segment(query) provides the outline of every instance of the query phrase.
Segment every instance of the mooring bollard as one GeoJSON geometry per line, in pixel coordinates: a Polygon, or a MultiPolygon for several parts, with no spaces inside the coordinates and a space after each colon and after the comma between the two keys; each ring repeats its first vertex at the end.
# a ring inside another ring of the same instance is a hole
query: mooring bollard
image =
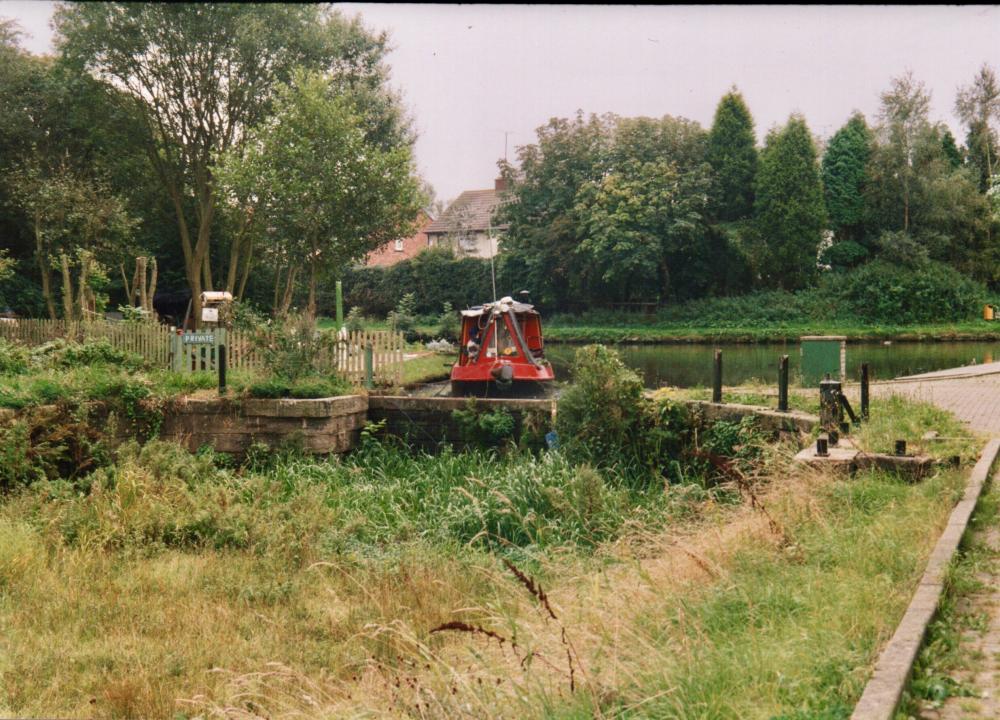
{"type": "Polygon", "coordinates": [[[781,412],[788,412],[788,390],[789,374],[788,369],[789,355],[782,355],[779,361],[779,377],[778,400],[778,410],[781,412]]]}
{"type": "Polygon", "coordinates": [[[907,451],[907,444],[905,439],[900,439],[895,441],[895,456],[905,456],[907,451]]]}
{"type": "Polygon", "coordinates": [[[712,403],[722,403],[722,353],[721,349],[716,349],[714,355],[712,403]]]}
{"type": "Polygon", "coordinates": [[[818,457],[829,457],[828,446],[828,441],[827,437],[821,435],[818,439],[817,437],[815,455],[818,457]]]}
{"type": "Polygon", "coordinates": [[[223,344],[218,345],[218,381],[219,385],[218,390],[219,395],[225,395],[227,391],[226,382],[227,360],[226,346],[223,344]]]}
{"type": "Polygon", "coordinates": [[[861,366],[860,404],[861,419],[866,420],[869,418],[869,364],[864,362],[861,366]]]}
{"type": "Polygon", "coordinates": [[[841,389],[841,382],[829,379],[829,374],[826,378],[820,382],[820,421],[823,428],[837,428],[843,420],[843,408],[840,401],[841,389]]]}

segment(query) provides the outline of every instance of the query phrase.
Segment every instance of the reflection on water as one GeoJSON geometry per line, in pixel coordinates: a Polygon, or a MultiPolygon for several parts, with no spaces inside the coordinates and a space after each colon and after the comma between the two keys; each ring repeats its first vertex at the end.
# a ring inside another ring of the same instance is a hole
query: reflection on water
{"type": "MultiPolygon", "coordinates": [[[[675,345],[615,345],[627,365],[641,372],[647,387],[673,386],[686,387],[711,385],[713,353],[716,348],[723,349],[723,376],[725,385],[737,385],[752,379],[776,383],[778,360],[782,354],[788,354],[792,383],[801,384],[799,343],[774,343],[766,344],[675,345]]],[[[869,363],[872,380],[886,379],[949,368],[1000,360],[1000,344],[993,342],[929,342],[925,343],[867,343],[847,345],[847,374],[849,380],[858,380],[860,363],[869,363]]],[[[569,368],[576,346],[550,343],[546,345],[546,355],[553,364],[558,380],[569,379],[569,368]]]]}

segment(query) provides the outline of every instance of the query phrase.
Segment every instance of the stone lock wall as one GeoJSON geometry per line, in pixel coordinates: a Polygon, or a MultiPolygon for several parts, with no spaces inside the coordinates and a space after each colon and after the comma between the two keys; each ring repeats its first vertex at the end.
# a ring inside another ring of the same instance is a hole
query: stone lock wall
{"type": "Polygon", "coordinates": [[[261,442],[273,447],[290,442],[300,444],[305,451],[322,454],[347,452],[356,444],[360,430],[366,422],[368,405],[366,396],[350,396],[316,399],[248,399],[244,400],[184,398],[165,408],[160,438],[179,442],[193,451],[204,445],[210,445],[220,452],[242,454],[255,442],[261,442]]]}

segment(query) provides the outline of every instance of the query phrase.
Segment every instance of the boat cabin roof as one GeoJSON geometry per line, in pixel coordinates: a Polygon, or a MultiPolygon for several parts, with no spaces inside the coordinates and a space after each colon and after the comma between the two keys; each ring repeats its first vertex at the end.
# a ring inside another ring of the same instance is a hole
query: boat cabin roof
{"type": "Polygon", "coordinates": [[[462,317],[479,317],[486,313],[499,311],[500,312],[506,312],[509,308],[517,314],[527,313],[538,314],[533,308],[533,305],[516,301],[509,297],[505,297],[494,303],[489,303],[472,307],[466,310],[461,311],[462,317]]]}

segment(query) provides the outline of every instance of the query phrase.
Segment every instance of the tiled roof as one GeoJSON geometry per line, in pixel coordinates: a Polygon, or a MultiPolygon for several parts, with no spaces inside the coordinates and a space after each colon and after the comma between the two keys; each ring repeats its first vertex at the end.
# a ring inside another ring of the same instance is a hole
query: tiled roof
{"type": "Polygon", "coordinates": [[[442,233],[453,232],[459,229],[460,224],[464,230],[475,231],[484,231],[492,227],[496,229],[505,229],[507,225],[493,225],[491,221],[492,214],[501,201],[501,194],[493,189],[483,190],[465,191],[448,207],[442,215],[424,230],[428,233],[442,233]]]}

